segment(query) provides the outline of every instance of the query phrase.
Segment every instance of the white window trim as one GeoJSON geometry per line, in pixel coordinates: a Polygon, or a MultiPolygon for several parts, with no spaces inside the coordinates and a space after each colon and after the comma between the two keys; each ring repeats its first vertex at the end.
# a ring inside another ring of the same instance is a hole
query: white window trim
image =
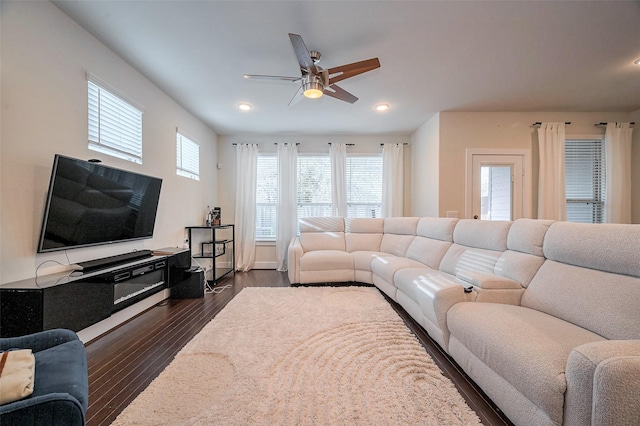
{"type": "MultiPolygon", "coordinates": [[[[123,145],[119,144],[113,145],[102,143],[100,135],[98,141],[88,137],[88,149],[118,158],[124,159],[138,164],[142,164],[143,151],[142,118],[144,113],[144,109],[141,105],[122,93],[94,74],[86,73],[87,81],[101,90],[106,92],[139,113],[140,117],[140,138],[139,153],[123,149],[123,145]]],[[[91,134],[91,110],[88,106],[88,120],[89,134],[91,134]]],[[[98,136],[104,130],[100,124],[100,120],[98,117],[98,136]]],[[[99,118],[101,111],[101,107],[99,102],[97,112],[99,118]]],[[[89,92],[89,83],[87,86],[89,92]]]]}
{"type": "MultiPolygon", "coordinates": [[[[196,140],[190,136],[180,128],[176,128],[176,146],[178,143],[178,137],[181,137],[187,141],[193,144],[197,147],[197,151],[198,169],[197,171],[187,169],[178,165],[177,146],[176,147],[176,174],[193,180],[199,181],[200,179],[199,166],[200,168],[200,143],[196,140]]],[[[184,149],[181,150],[181,155],[183,155],[184,149]]]]}

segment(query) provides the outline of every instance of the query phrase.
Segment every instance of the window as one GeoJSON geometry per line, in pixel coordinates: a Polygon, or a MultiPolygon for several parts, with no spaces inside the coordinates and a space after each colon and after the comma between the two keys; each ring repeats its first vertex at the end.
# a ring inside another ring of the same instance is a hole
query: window
{"type": "Polygon", "coordinates": [[[378,155],[371,155],[367,156],[348,156],[346,167],[347,203],[347,217],[381,217],[382,185],[382,156],[378,155]]]}
{"type": "Polygon", "coordinates": [[[269,156],[259,154],[257,162],[257,177],[256,200],[256,240],[275,240],[276,236],[276,212],[278,187],[277,176],[277,158],[275,155],[269,156]]]}
{"type": "Polygon", "coordinates": [[[331,167],[329,155],[307,155],[303,156],[299,155],[297,163],[298,179],[297,186],[298,218],[324,216],[331,216],[331,167]]]}
{"type": "Polygon", "coordinates": [[[142,110],[126,101],[100,85],[91,78],[88,82],[88,129],[89,149],[137,163],[142,164],[142,110]]]}
{"type": "MultiPolygon", "coordinates": [[[[354,155],[347,157],[346,173],[348,217],[381,217],[382,179],[382,157],[378,155],[354,155]]],[[[328,155],[303,155],[298,155],[297,166],[297,210],[298,218],[317,216],[330,216],[332,212],[331,187],[331,163],[328,155]]],[[[278,183],[277,168],[277,157],[273,155],[260,155],[258,158],[256,208],[256,240],[275,240],[276,236],[278,183]]]]}
{"type": "Polygon", "coordinates": [[[604,144],[603,140],[592,140],[583,139],[579,140],[565,140],[566,182],[566,200],[567,220],[572,222],[601,223],[603,219],[605,192],[604,178],[605,174],[604,144]]]}
{"type": "Polygon", "coordinates": [[[178,130],[176,134],[176,156],[177,160],[176,167],[176,173],[181,176],[187,177],[195,180],[199,180],[199,145],[182,134],[178,130]]]}

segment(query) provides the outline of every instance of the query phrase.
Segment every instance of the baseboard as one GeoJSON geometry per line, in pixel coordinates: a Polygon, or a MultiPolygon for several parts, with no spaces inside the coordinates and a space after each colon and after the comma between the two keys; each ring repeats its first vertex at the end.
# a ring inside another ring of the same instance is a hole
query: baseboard
{"type": "Polygon", "coordinates": [[[255,262],[255,263],[252,269],[266,269],[273,270],[277,269],[277,263],[272,261],[268,261],[270,262],[255,262]]]}

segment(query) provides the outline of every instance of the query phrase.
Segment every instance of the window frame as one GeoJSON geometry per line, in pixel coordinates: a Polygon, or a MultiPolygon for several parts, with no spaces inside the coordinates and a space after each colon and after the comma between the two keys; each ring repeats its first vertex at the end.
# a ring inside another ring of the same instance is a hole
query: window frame
{"type": "Polygon", "coordinates": [[[177,128],[176,131],[176,174],[193,180],[200,181],[200,176],[199,172],[200,160],[199,151],[200,145],[199,143],[185,134],[181,129],[177,128]],[[191,157],[195,157],[195,168],[191,169],[189,166],[190,160],[191,157]]]}
{"type": "Polygon", "coordinates": [[[106,83],[95,75],[88,73],[87,77],[88,133],[88,149],[138,164],[142,164],[143,152],[143,120],[144,108],[106,83]]]}

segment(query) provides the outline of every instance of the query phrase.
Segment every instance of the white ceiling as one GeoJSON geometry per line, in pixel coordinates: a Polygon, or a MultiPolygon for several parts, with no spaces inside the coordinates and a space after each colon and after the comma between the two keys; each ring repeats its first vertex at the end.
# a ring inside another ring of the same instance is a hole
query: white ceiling
{"type": "Polygon", "coordinates": [[[312,134],[410,134],[438,111],[598,111],[625,112],[640,110],[640,66],[632,64],[640,55],[640,1],[279,1],[65,1],[53,1],[58,7],[219,134],[269,133],[312,134]],[[323,56],[319,65],[328,68],[378,56],[382,68],[340,82],[340,86],[360,98],[354,105],[325,96],[317,100],[304,99],[293,106],[287,106],[300,83],[243,79],[243,73],[299,76],[299,67],[287,33],[301,34],[309,50],[319,50],[323,56]],[[374,104],[388,102],[392,108],[383,114],[373,111],[374,104]],[[235,108],[240,101],[251,103],[255,108],[246,114],[235,108]]]}

